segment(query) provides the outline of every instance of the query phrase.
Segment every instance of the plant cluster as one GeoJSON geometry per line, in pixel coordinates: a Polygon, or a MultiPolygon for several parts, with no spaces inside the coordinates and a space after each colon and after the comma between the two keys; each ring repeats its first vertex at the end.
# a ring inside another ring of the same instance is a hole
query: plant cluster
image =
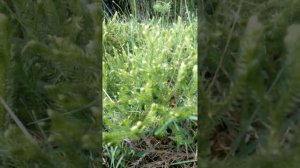
{"type": "Polygon", "coordinates": [[[19,0],[12,1],[0,0],[0,78],[1,82],[0,89],[0,125],[0,167],[75,167],[96,167],[100,165],[101,142],[100,131],[101,114],[99,109],[100,101],[101,75],[100,62],[102,25],[100,7],[100,3],[96,1],[72,1],[48,0],[42,1],[31,0],[27,1],[19,0]]]}
{"type": "Polygon", "coordinates": [[[285,2],[276,0],[270,1],[245,1],[241,0],[227,1],[216,1],[210,0],[200,3],[198,19],[198,51],[200,79],[199,95],[200,105],[200,115],[199,122],[202,126],[199,131],[199,164],[204,167],[253,167],[266,165],[262,167],[294,167],[299,161],[294,156],[299,150],[298,142],[296,137],[291,138],[292,132],[298,131],[299,111],[299,58],[300,30],[299,23],[300,1],[285,2]],[[213,163],[207,160],[207,155],[219,158],[234,158],[213,163]],[[234,157],[243,157],[252,155],[251,159],[238,162],[234,157]],[[270,156],[278,158],[274,164],[270,156]],[[291,157],[288,161],[286,155],[291,157]]]}
{"type": "Polygon", "coordinates": [[[133,19],[125,22],[116,15],[104,24],[104,43],[105,55],[103,63],[103,78],[104,82],[103,89],[103,102],[104,106],[103,117],[103,122],[105,129],[103,133],[104,153],[106,156],[106,163],[108,167],[147,166],[147,165],[152,167],[164,165],[184,165],[184,161],[188,164],[195,164],[196,145],[197,95],[197,66],[196,43],[196,21],[190,22],[180,19],[172,24],[167,24],[161,20],[151,20],[140,23],[133,19]]]}

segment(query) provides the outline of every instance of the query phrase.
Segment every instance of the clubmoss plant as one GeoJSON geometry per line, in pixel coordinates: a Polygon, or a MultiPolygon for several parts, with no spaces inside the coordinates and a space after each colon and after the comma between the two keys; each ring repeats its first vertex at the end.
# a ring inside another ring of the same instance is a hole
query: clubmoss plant
{"type": "Polygon", "coordinates": [[[192,151],[195,149],[196,127],[197,74],[196,41],[196,29],[195,19],[191,22],[181,19],[172,23],[168,23],[160,19],[154,19],[137,22],[134,18],[124,21],[116,15],[104,24],[104,47],[105,51],[104,64],[104,95],[103,93],[104,109],[103,118],[105,130],[103,134],[103,141],[106,146],[104,153],[106,157],[107,166],[119,162],[124,167],[132,165],[141,166],[148,164],[154,166],[159,163],[160,159],[167,164],[174,162],[182,165],[195,163],[192,158],[196,153],[192,151]],[[146,146],[140,150],[139,143],[148,143],[148,145],[156,141],[163,143],[163,138],[173,144],[169,149],[166,149],[164,156],[148,163],[147,157],[154,157],[155,153],[160,150],[159,147],[153,148],[146,146]],[[183,155],[176,158],[163,159],[163,157],[167,157],[167,150],[175,152],[179,154],[183,152],[189,153],[188,158],[183,158],[183,155]],[[119,153],[119,157],[112,161],[112,155],[111,150],[116,149],[115,153],[119,153]],[[143,141],[149,138],[149,143],[143,141]],[[183,161],[191,161],[186,163],[183,161]]]}
{"type": "Polygon", "coordinates": [[[100,167],[101,144],[100,127],[101,123],[100,112],[101,71],[100,64],[102,22],[100,8],[101,4],[97,1],[53,1],[49,0],[43,1],[8,1],[0,0],[0,7],[1,11],[0,18],[0,34],[1,38],[0,53],[1,67],[0,71],[1,81],[0,91],[1,101],[1,118],[0,153],[0,165],[6,167],[100,167]],[[4,117],[3,105],[10,116],[4,117]]]}
{"type": "Polygon", "coordinates": [[[296,167],[297,160],[291,159],[285,163],[286,154],[292,157],[298,153],[298,142],[295,137],[291,136],[292,132],[298,130],[299,113],[298,92],[298,61],[297,55],[299,46],[299,28],[298,24],[299,20],[298,14],[300,10],[298,0],[289,3],[276,1],[255,1],[251,2],[238,0],[229,2],[221,1],[201,1],[199,10],[198,49],[200,81],[199,94],[201,111],[200,115],[199,146],[200,155],[198,160],[201,160],[204,167],[250,167],[254,166],[271,167],[289,166],[296,167]],[[215,161],[207,160],[207,155],[217,158],[215,161]],[[279,159],[275,164],[270,160],[271,156],[279,159]],[[244,159],[239,161],[240,157],[244,159]]]}

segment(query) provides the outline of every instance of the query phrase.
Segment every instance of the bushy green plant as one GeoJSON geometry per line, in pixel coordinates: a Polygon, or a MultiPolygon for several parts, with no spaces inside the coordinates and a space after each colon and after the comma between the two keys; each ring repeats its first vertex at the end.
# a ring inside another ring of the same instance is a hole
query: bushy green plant
{"type": "MultiPolygon", "coordinates": [[[[147,151],[152,149],[148,147],[139,154],[133,146],[127,145],[145,136],[149,140],[166,138],[175,143],[179,150],[185,146],[195,149],[196,127],[197,77],[196,34],[196,27],[195,21],[192,22],[184,21],[180,19],[172,24],[166,24],[160,20],[150,20],[140,23],[133,19],[126,22],[116,16],[104,24],[104,43],[105,55],[103,64],[104,68],[103,102],[104,104],[103,119],[105,130],[103,133],[103,141],[106,150],[103,152],[107,157],[107,164],[116,166],[118,162],[121,167],[128,166],[133,163],[143,159],[143,155],[148,156],[147,151]]],[[[192,153],[188,148],[186,152],[192,153]]]]}
{"type": "Polygon", "coordinates": [[[101,113],[99,108],[100,102],[99,96],[101,91],[101,43],[102,25],[100,8],[102,4],[97,1],[54,1],[50,0],[42,1],[23,1],[19,0],[13,1],[0,0],[0,7],[1,11],[0,18],[1,42],[0,51],[1,67],[0,71],[1,85],[0,89],[1,105],[0,165],[6,167],[91,167],[100,166],[101,140],[100,132],[101,113]],[[9,112],[5,118],[5,111],[9,112]]]}
{"type": "Polygon", "coordinates": [[[299,32],[299,1],[293,1],[289,3],[281,1],[249,1],[203,1],[199,7],[198,51],[200,74],[201,75],[199,92],[200,106],[200,116],[199,125],[203,125],[199,131],[199,159],[204,167],[297,167],[298,159],[289,159],[293,162],[287,162],[286,153],[292,158],[298,153],[298,142],[296,138],[290,139],[291,130],[298,129],[298,124],[299,85],[298,73],[299,58],[294,56],[299,55],[299,32]],[[207,154],[216,157],[230,158],[223,161],[210,161],[206,159],[207,154]],[[270,160],[271,156],[278,158],[275,164],[270,160]],[[239,162],[236,157],[245,157],[239,162]]]}

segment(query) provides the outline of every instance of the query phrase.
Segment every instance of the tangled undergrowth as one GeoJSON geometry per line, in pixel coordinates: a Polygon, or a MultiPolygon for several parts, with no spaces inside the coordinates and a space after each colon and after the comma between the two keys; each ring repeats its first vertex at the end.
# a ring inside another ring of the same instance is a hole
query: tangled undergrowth
{"type": "Polygon", "coordinates": [[[162,167],[160,166],[196,167],[196,154],[197,110],[196,106],[197,102],[197,67],[196,44],[196,23],[195,18],[192,22],[184,21],[179,18],[177,22],[171,23],[156,19],[138,22],[134,19],[124,21],[116,15],[111,19],[106,21],[104,25],[104,41],[105,55],[103,64],[104,70],[104,78],[103,95],[104,105],[103,120],[105,128],[103,135],[105,163],[107,167],[162,167]]]}

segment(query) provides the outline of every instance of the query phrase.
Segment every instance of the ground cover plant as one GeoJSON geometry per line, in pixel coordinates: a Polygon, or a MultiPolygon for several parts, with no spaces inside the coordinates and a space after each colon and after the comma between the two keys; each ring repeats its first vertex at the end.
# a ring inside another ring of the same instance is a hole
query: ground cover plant
{"type": "Polygon", "coordinates": [[[297,133],[299,129],[299,76],[300,54],[299,50],[300,40],[300,28],[299,23],[300,1],[280,1],[276,0],[264,1],[245,1],[241,0],[225,1],[208,0],[200,2],[198,17],[198,51],[200,80],[199,95],[200,104],[199,131],[199,153],[198,162],[200,167],[298,167],[299,163],[299,142],[297,133]]]}
{"type": "Polygon", "coordinates": [[[196,21],[195,14],[184,19],[179,17],[174,21],[169,21],[166,15],[159,15],[155,18],[146,18],[143,20],[133,17],[123,17],[116,14],[112,18],[108,18],[104,24],[104,33],[103,35],[105,54],[103,62],[103,121],[104,126],[103,139],[103,147],[104,163],[106,167],[196,167],[196,160],[197,106],[197,66],[196,43],[196,21]]]}

